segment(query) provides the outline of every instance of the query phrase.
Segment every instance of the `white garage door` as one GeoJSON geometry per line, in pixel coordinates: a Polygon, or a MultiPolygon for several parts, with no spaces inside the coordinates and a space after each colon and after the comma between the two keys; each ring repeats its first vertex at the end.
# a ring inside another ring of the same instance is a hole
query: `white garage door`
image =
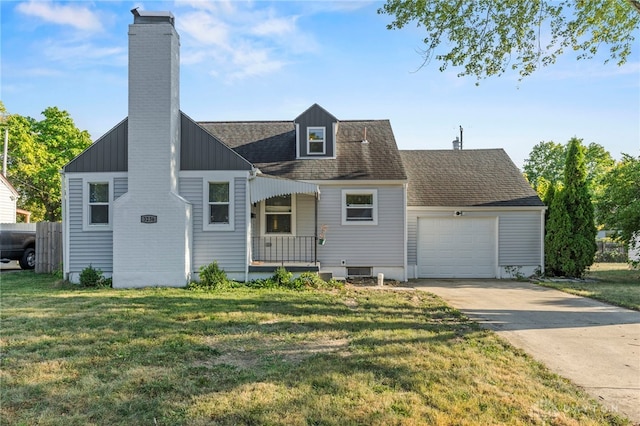
{"type": "Polygon", "coordinates": [[[496,278],[496,218],[479,218],[453,217],[451,218],[418,218],[418,239],[417,243],[418,267],[418,277],[423,278],[496,278]]]}

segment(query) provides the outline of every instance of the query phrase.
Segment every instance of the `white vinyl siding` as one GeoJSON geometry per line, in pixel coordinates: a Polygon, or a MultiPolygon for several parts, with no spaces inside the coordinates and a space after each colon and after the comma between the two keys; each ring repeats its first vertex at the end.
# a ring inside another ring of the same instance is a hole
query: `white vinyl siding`
{"type": "Polygon", "coordinates": [[[0,223],[16,223],[16,204],[17,196],[2,182],[0,182],[0,223]]]}
{"type": "Polygon", "coordinates": [[[244,274],[246,263],[247,240],[246,235],[246,178],[230,177],[229,181],[233,183],[230,187],[234,189],[229,198],[234,200],[233,207],[233,221],[234,231],[209,231],[203,232],[203,223],[208,219],[208,213],[203,207],[209,203],[204,203],[205,185],[210,181],[222,181],[217,175],[215,179],[208,179],[201,177],[181,177],[179,181],[179,194],[192,204],[193,225],[192,246],[192,266],[194,274],[201,267],[217,261],[219,266],[228,273],[244,274]]]}
{"type": "Polygon", "coordinates": [[[524,212],[505,214],[500,215],[499,240],[499,266],[540,265],[541,241],[541,223],[540,212],[524,212]]]}
{"type": "Polygon", "coordinates": [[[125,177],[115,177],[113,180],[113,185],[114,189],[113,190],[114,200],[125,194],[127,192],[128,184],[128,179],[125,177]]]}
{"type": "MultiPolygon", "coordinates": [[[[79,274],[82,270],[90,265],[106,274],[111,274],[113,270],[113,235],[111,230],[98,231],[90,229],[85,230],[85,222],[86,204],[84,196],[84,186],[91,180],[67,175],[69,180],[68,196],[69,244],[68,250],[69,256],[67,269],[71,275],[79,274]]],[[[109,177],[108,181],[113,182],[113,191],[109,189],[115,199],[126,192],[127,182],[126,176],[113,178],[109,177]]],[[[105,181],[105,177],[92,179],[96,181],[105,181]]]]}
{"type": "Polygon", "coordinates": [[[343,188],[355,192],[372,190],[371,186],[360,188],[351,185],[347,188],[330,185],[320,185],[321,196],[318,209],[318,226],[327,225],[325,245],[318,247],[318,259],[323,266],[341,266],[341,260],[346,260],[348,266],[354,266],[393,267],[404,268],[404,228],[405,212],[403,196],[404,192],[403,185],[381,185],[373,188],[377,193],[377,226],[361,226],[343,225],[343,188]]]}
{"type": "MultiPolygon", "coordinates": [[[[311,195],[301,194],[295,194],[296,203],[296,219],[295,223],[296,231],[296,235],[301,236],[315,236],[315,197],[311,195]]],[[[319,222],[318,227],[318,232],[321,225],[319,222]]]]}

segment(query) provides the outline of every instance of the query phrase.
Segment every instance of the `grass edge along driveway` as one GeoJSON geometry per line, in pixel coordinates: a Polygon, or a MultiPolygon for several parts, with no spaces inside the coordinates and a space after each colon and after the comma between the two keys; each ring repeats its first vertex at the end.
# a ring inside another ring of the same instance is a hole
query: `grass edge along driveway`
{"type": "Polygon", "coordinates": [[[88,425],[168,424],[173,425],[246,425],[250,424],[323,425],[553,424],[580,425],[628,424],[627,420],[607,411],[579,389],[496,336],[484,330],[431,294],[408,291],[373,291],[350,287],[332,291],[234,290],[207,293],[192,292],[182,289],[90,290],[57,283],[54,278],[24,272],[1,275],[0,290],[0,415],[3,424],[88,425]]]}

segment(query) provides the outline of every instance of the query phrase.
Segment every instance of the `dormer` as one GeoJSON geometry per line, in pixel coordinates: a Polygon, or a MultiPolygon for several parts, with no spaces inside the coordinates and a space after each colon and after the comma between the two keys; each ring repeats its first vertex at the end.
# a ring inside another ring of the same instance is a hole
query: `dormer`
{"type": "Polygon", "coordinates": [[[336,138],[338,122],[337,118],[316,103],[309,108],[297,117],[294,121],[296,132],[296,159],[309,159],[332,158],[336,158],[336,138]]]}

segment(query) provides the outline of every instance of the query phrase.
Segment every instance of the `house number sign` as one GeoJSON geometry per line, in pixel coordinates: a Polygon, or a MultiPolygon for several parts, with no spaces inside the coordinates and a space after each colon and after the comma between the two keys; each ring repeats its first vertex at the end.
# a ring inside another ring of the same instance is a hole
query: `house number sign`
{"type": "Polygon", "coordinates": [[[155,215],[141,215],[141,223],[151,224],[153,223],[157,223],[157,216],[155,215]]]}

